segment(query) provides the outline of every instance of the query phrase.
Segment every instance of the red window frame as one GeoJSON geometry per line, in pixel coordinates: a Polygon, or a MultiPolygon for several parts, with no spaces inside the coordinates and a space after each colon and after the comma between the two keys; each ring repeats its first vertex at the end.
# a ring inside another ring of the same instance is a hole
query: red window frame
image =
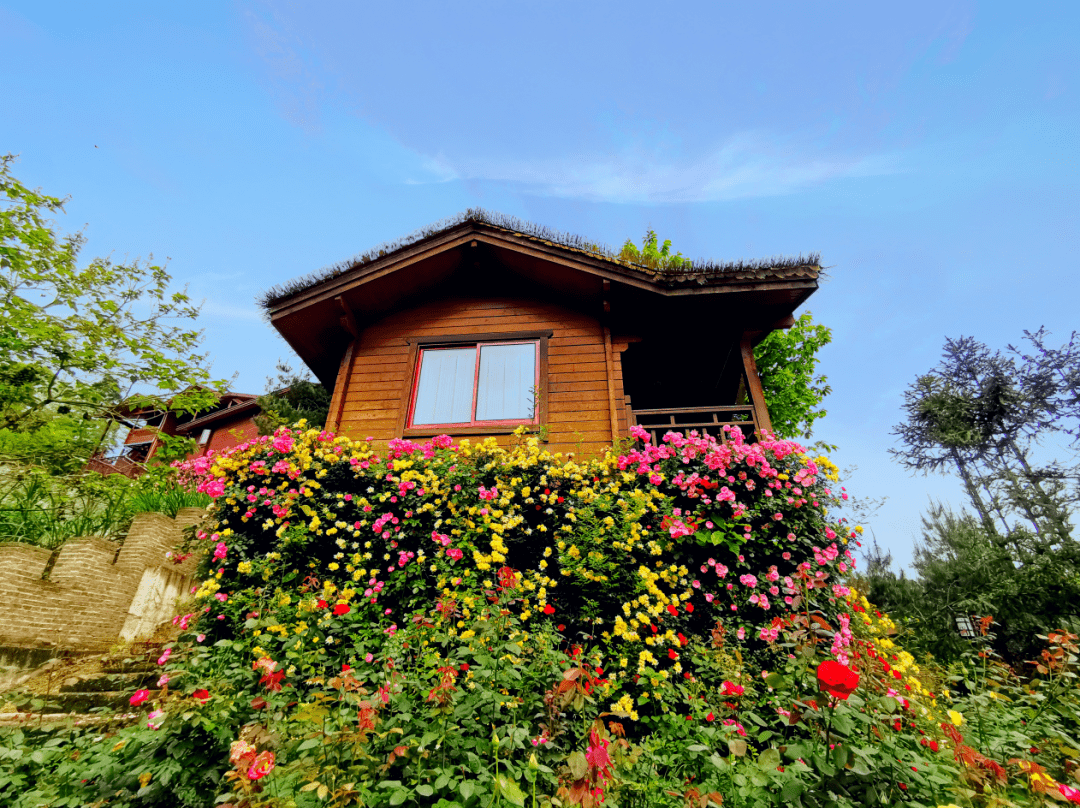
{"type": "Polygon", "coordinates": [[[541,367],[543,354],[542,345],[544,341],[543,335],[529,338],[505,339],[486,339],[462,342],[455,341],[437,342],[418,345],[405,424],[405,430],[416,431],[494,428],[527,425],[539,425],[541,421],[540,399],[542,379],[541,367]],[[532,344],[535,350],[533,388],[534,392],[533,417],[528,419],[476,420],[476,413],[481,349],[486,346],[532,344]],[[430,351],[468,348],[475,347],[472,392],[470,407],[471,421],[439,424],[413,425],[414,414],[424,353],[430,351]]]}

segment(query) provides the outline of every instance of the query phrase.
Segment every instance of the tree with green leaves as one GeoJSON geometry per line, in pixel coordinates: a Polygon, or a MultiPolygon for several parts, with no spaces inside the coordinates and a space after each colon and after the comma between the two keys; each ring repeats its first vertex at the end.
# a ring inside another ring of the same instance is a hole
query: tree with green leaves
{"type": "Polygon", "coordinates": [[[799,317],[790,329],[772,331],[755,349],[754,354],[774,431],[778,436],[789,439],[810,438],[814,422],[826,415],[826,410],[820,406],[825,397],[832,391],[825,376],[816,373],[819,362],[818,351],[833,340],[831,330],[826,326],[814,323],[810,311],[799,317]]]}
{"type": "Polygon", "coordinates": [[[936,504],[922,520],[922,535],[915,548],[913,565],[918,577],[910,578],[891,570],[891,558],[874,547],[865,557],[860,589],[876,605],[907,624],[912,631],[907,642],[910,651],[930,653],[942,661],[960,657],[968,641],[959,636],[956,617],[992,617],[995,624],[993,642],[997,651],[1013,663],[1022,663],[1038,654],[1040,634],[1080,622],[1080,547],[1073,541],[1057,544],[1021,526],[1007,535],[986,530],[979,519],[966,512],[958,514],[936,504]]]}
{"type": "Polygon", "coordinates": [[[85,452],[85,422],[95,422],[103,431],[122,401],[137,407],[163,407],[193,412],[211,405],[216,398],[205,355],[198,352],[201,332],[188,324],[198,316],[199,306],[193,305],[184,291],[170,290],[170,276],[163,266],[137,261],[120,263],[100,257],[80,266],[79,254],[85,240],[82,234],[60,234],[48,217],[63,211],[64,200],[28,188],[11,174],[13,155],[0,156],[0,429],[8,433],[8,440],[0,439],[0,446],[10,450],[20,442],[12,434],[30,435],[48,427],[56,433],[55,420],[66,419],[69,432],[77,433],[68,447],[85,452]]]}
{"type": "Polygon", "coordinates": [[[647,266],[656,269],[689,269],[692,263],[690,259],[686,259],[678,252],[672,254],[671,250],[672,240],[666,240],[658,247],[658,235],[651,228],[645,233],[640,250],[629,238],[623,245],[619,254],[620,259],[647,266]]]}
{"type": "Polygon", "coordinates": [[[313,381],[307,374],[294,370],[288,362],[279,359],[276,365],[277,376],[267,378],[266,393],[257,400],[261,411],[255,420],[260,435],[271,435],[281,426],[291,426],[302,419],[306,420],[309,426],[321,428],[325,424],[329,411],[331,394],[321,383],[313,381]]]}
{"type": "Polygon", "coordinates": [[[1061,348],[1047,348],[1045,330],[1024,333],[1034,350],[1026,354],[1010,345],[1007,352],[990,350],[985,344],[970,337],[946,340],[941,363],[913,383],[905,393],[905,419],[894,430],[902,445],[890,452],[909,470],[925,473],[954,470],[963,481],[970,500],[986,532],[1008,535],[1022,527],[1057,542],[1070,540],[1072,528],[1069,514],[1078,501],[1080,474],[1080,344],[1075,333],[1061,348]],[[1049,457],[1049,447],[1062,444],[1072,456],[1065,459],[1049,457]]]}

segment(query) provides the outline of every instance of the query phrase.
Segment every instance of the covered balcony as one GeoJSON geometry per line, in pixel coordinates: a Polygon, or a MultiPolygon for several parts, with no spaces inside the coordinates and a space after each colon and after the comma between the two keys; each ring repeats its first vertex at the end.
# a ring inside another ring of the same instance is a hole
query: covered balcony
{"type": "Polygon", "coordinates": [[[723,427],[738,427],[747,443],[757,440],[761,431],[771,429],[760,380],[753,356],[752,335],[741,333],[713,339],[708,347],[688,351],[685,343],[676,345],[666,340],[630,344],[623,355],[623,368],[627,427],[640,426],[648,432],[653,444],[659,444],[667,432],[710,434],[722,442],[729,438],[723,427]]]}

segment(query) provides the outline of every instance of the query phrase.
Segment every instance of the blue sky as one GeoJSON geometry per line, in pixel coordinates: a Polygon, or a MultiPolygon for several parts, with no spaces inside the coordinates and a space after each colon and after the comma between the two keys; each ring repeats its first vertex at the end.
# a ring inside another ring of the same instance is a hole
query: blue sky
{"type": "Polygon", "coordinates": [[[945,336],[973,335],[998,348],[1045,324],[1062,341],[1076,327],[1080,52],[1080,6],[1073,2],[1039,4],[943,2],[893,4],[549,2],[395,3],[190,2],[185,4],[0,2],[0,151],[17,153],[16,177],[70,200],[61,227],[86,232],[86,255],[168,258],[173,277],[204,303],[202,323],[218,376],[238,374],[237,389],[258,393],[286,346],[262,320],[253,300],[257,292],[472,206],[487,207],[615,245],[652,227],[688,256],[733,259],[821,251],[830,276],[807,306],[835,335],[820,357],[834,391],[816,437],[838,445],[837,462],[854,470],[847,487],[858,496],[889,498],[867,527],[902,562],[908,561],[921,514],[931,498],[963,505],[959,486],[949,477],[911,478],[887,456],[904,388],[938,361],[945,336]]]}

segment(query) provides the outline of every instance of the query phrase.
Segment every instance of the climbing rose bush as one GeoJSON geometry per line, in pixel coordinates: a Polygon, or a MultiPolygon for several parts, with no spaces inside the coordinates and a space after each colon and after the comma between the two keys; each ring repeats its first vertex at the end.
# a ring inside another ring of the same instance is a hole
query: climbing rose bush
{"type": "Polygon", "coordinates": [[[838,500],[829,487],[830,463],[811,459],[794,442],[774,440],[748,445],[736,429],[725,442],[671,433],[659,447],[645,442],[623,454],[580,464],[542,451],[536,438],[526,438],[509,450],[490,442],[476,446],[442,437],[423,444],[392,440],[384,457],[371,445],[315,431],[282,431],[196,469],[200,490],[216,498],[216,519],[198,535],[212,550],[199,598],[230,598],[230,607],[211,606],[226,616],[227,631],[255,604],[251,594],[291,573],[310,581],[321,593],[303,629],[276,627],[267,649],[319,641],[329,661],[348,661],[339,641],[328,641],[320,625],[348,608],[357,620],[395,631],[403,618],[435,598],[467,620],[494,590],[514,589],[516,614],[526,625],[546,620],[568,637],[583,637],[619,651],[616,666],[650,679],[682,674],[686,666],[681,653],[689,636],[703,636],[717,627],[766,644],[777,640],[785,611],[798,610],[812,594],[833,613],[849,592],[839,579],[852,566],[852,530],[826,516],[838,500]]]}

